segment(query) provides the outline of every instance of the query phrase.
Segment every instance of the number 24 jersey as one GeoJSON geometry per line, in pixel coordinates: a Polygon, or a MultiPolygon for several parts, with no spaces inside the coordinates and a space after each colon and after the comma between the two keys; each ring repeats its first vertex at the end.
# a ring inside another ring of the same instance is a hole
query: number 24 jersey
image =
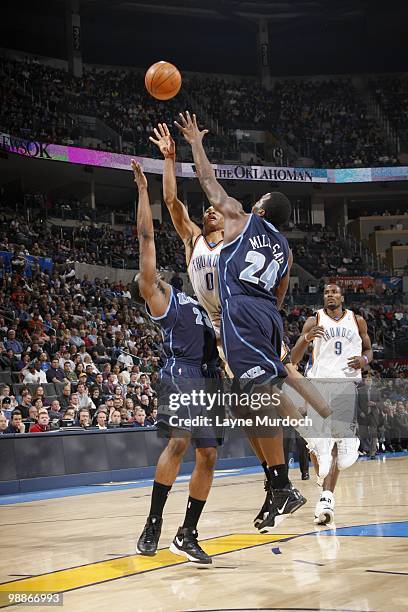
{"type": "Polygon", "coordinates": [[[251,214],[244,229],[236,239],[229,243],[224,245],[221,251],[218,264],[219,268],[219,284],[221,304],[234,296],[241,295],[252,297],[263,297],[276,304],[275,290],[279,285],[281,280],[288,272],[289,246],[285,237],[270,223],[258,215],[251,214]]]}

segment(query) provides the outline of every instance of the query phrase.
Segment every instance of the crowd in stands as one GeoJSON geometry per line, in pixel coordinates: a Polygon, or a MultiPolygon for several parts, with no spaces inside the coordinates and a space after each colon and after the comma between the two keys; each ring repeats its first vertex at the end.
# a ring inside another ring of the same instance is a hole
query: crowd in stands
{"type": "MultiPolygon", "coordinates": [[[[122,230],[114,229],[109,223],[101,224],[91,220],[95,212],[76,201],[64,199],[52,204],[45,194],[26,194],[24,201],[12,209],[3,204],[0,216],[0,252],[8,251],[16,256],[31,255],[35,257],[47,257],[58,263],[87,263],[127,269],[138,269],[139,259],[138,253],[139,247],[134,225],[129,221],[122,230]],[[45,222],[45,208],[50,216],[67,217],[66,210],[72,211],[75,207],[77,211],[73,216],[84,221],[79,227],[74,224],[62,226],[45,222]],[[27,207],[30,212],[30,221],[27,220],[27,207]]],[[[296,263],[304,268],[316,277],[343,275],[348,276],[378,274],[378,266],[367,262],[358,251],[351,254],[350,245],[333,231],[324,230],[320,227],[301,225],[284,230],[290,232],[294,229],[305,231],[305,236],[302,240],[293,238],[288,234],[296,263]]],[[[156,223],[155,230],[158,266],[162,270],[186,271],[186,267],[182,243],[170,222],[156,223]]],[[[360,287],[358,291],[362,293],[371,292],[360,287]]],[[[391,295],[396,292],[386,290],[386,295],[391,295]]],[[[388,270],[383,270],[383,274],[389,274],[388,270]]]]}
{"type": "Polygon", "coordinates": [[[370,86],[379,104],[393,127],[397,130],[408,130],[408,79],[406,75],[398,76],[393,75],[374,80],[370,82],[370,86]]]}
{"type": "Polygon", "coordinates": [[[316,165],[324,167],[361,167],[375,165],[396,165],[399,161],[389,153],[385,137],[368,112],[366,104],[360,100],[350,80],[306,81],[285,80],[276,82],[271,93],[254,83],[246,81],[229,82],[218,79],[197,79],[193,81],[194,90],[199,92],[200,100],[204,100],[220,124],[232,129],[261,129],[268,130],[293,147],[298,155],[312,158],[316,165]]]}
{"type": "MultiPolygon", "coordinates": [[[[115,230],[108,224],[99,226],[95,223],[90,222],[79,227],[61,227],[45,223],[42,215],[37,215],[29,223],[26,217],[3,209],[0,220],[0,269],[10,270],[26,265],[24,257],[30,255],[36,259],[28,265],[34,268],[38,267],[38,257],[49,258],[57,264],[85,263],[131,269],[138,269],[139,261],[139,245],[133,226],[128,226],[122,231],[115,230]],[[1,253],[9,252],[11,257],[9,263],[4,258],[1,253]]],[[[170,223],[161,223],[155,229],[157,241],[157,256],[159,269],[185,271],[185,261],[181,242],[170,223]]]]}
{"type": "Polygon", "coordinates": [[[3,272],[1,277],[0,318],[0,380],[2,384],[0,398],[3,415],[10,420],[7,431],[22,431],[23,421],[34,424],[34,431],[47,431],[52,421],[54,428],[64,424],[85,427],[93,424],[103,429],[106,425],[142,427],[154,424],[157,407],[157,399],[154,387],[157,380],[162,348],[162,338],[155,326],[131,299],[129,287],[100,280],[76,279],[74,274],[64,273],[65,266],[57,263],[52,271],[34,270],[29,277],[16,267],[10,272],[3,272]],[[47,420],[44,409],[49,413],[47,420]]]}
{"type": "MultiPolygon", "coordinates": [[[[271,93],[254,81],[229,81],[218,78],[198,77],[186,78],[181,92],[173,101],[161,102],[153,99],[146,92],[142,74],[128,69],[106,70],[86,69],[82,78],[75,78],[63,70],[44,65],[35,60],[17,61],[0,57],[0,129],[12,135],[70,144],[79,144],[84,134],[79,115],[95,117],[114,130],[121,138],[121,148],[109,139],[100,148],[134,154],[158,155],[157,149],[149,143],[148,139],[159,120],[172,125],[179,111],[189,107],[194,110],[201,109],[221,126],[218,135],[206,141],[213,162],[235,154],[240,149],[234,131],[249,129],[268,130],[281,142],[292,148],[293,154],[313,158],[315,166],[330,167],[361,167],[399,164],[394,151],[391,151],[385,135],[349,79],[334,79],[322,81],[302,80],[286,80],[276,82],[271,93]]],[[[406,80],[390,79],[376,93],[393,122],[406,123],[406,80]],[[401,103],[394,106],[394,94],[401,103]]]]}
{"type": "Polygon", "coordinates": [[[407,379],[383,380],[379,370],[374,370],[374,376],[365,378],[359,394],[358,425],[358,431],[360,439],[360,454],[368,455],[373,459],[377,453],[383,452],[408,451],[408,383],[407,379]]]}
{"type": "MultiPolygon", "coordinates": [[[[110,139],[104,140],[103,145],[99,142],[97,147],[104,150],[156,157],[160,155],[156,147],[148,141],[158,122],[166,122],[171,127],[180,110],[191,107],[191,99],[182,90],[175,100],[163,102],[150,97],[144,86],[144,79],[141,73],[128,70],[86,70],[82,78],[74,77],[64,70],[48,66],[34,60],[21,62],[0,57],[0,129],[14,136],[80,146],[82,137],[92,135],[85,131],[79,116],[97,117],[121,137],[122,146],[117,145],[110,139]]],[[[220,147],[219,139],[229,149],[228,141],[213,135],[210,143],[215,153],[220,147]]],[[[178,132],[174,129],[174,139],[180,139],[178,132]]]]}
{"type": "Polygon", "coordinates": [[[369,114],[367,106],[359,97],[350,80],[337,79],[322,82],[302,81],[283,81],[277,84],[273,92],[280,104],[276,127],[278,135],[284,138],[297,149],[298,153],[314,159],[316,166],[333,168],[342,167],[363,167],[399,164],[397,158],[391,154],[385,136],[376,122],[369,114]]]}

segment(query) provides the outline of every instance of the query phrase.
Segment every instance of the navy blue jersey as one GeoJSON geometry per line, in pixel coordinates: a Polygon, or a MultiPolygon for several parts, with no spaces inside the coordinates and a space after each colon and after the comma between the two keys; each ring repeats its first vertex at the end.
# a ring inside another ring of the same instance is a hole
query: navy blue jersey
{"type": "Polygon", "coordinates": [[[200,371],[204,364],[212,365],[217,362],[218,355],[214,330],[206,312],[197,301],[172,286],[168,308],[162,317],[149,316],[162,327],[164,339],[163,346],[167,361],[162,371],[170,371],[172,375],[177,375],[177,364],[187,365],[200,371]]]}
{"type": "Polygon", "coordinates": [[[285,237],[270,223],[256,214],[251,214],[241,234],[232,242],[223,246],[218,263],[219,278],[218,278],[221,301],[223,308],[227,299],[236,295],[242,295],[266,298],[276,303],[276,299],[274,293],[281,280],[288,271],[289,246],[285,237]]]}

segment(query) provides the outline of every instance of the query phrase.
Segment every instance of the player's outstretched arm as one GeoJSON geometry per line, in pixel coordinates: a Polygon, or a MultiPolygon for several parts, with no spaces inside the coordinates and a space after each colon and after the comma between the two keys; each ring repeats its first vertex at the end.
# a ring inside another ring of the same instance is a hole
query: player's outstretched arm
{"type": "Polygon", "coordinates": [[[312,342],[315,338],[324,336],[324,328],[317,325],[316,317],[309,317],[306,321],[303,327],[301,335],[295,345],[291,351],[291,362],[295,365],[300,362],[303,357],[310,342],[312,342]]]}
{"type": "Polygon", "coordinates": [[[164,159],[163,186],[163,195],[165,203],[168,209],[174,226],[178,234],[183,241],[191,245],[195,237],[201,234],[201,230],[190,218],[187,209],[183,203],[177,196],[177,185],[175,168],[176,148],[166,123],[159,123],[157,128],[153,129],[156,138],[150,137],[150,141],[158,147],[163,155],[164,159]]]}
{"type": "Polygon", "coordinates": [[[202,188],[206,194],[208,199],[215,209],[219,212],[226,218],[235,218],[245,215],[243,208],[241,203],[227,194],[219,182],[216,180],[214,171],[205,152],[202,141],[208,130],[199,130],[195,113],[191,119],[189,111],[184,114],[180,113],[180,118],[181,124],[175,122],[175,124],[181,132],[186,140],[191,144],[193,156],[199,181],[202,188]]]}
{"type": "Polygon", "coordinates": [[[137,213],[137,228],[139,244],[139,264],[140,272],[138,277],[140,294],[148,304],[151,314],[156,317],[160,317],[166,312],[170,297],[170,286],[159,278],[156,266],[156,254],[154,238],[154,231],[153,222],[149,199],[147,181],[142,169],[136,161],[132,160],[131,164],[134,174],[134,180],[138,188],[139,195],[137,213]]]}

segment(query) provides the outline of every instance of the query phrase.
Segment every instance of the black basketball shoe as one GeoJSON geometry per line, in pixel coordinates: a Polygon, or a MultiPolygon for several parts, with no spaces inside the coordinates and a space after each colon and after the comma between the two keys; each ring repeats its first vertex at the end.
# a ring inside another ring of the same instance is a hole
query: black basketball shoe
{"type": "Polygon", "coordinates": [[[174,554],[184,557],[190,561],[202,565],[211,565],[212,561],[211,557],[205,553],[198,543],[198,533],[196,529],[192,528],[184,528],[180,527],[169,549],[174,554]]]}
{"type": "Polygon", "coordinates": [[[269,505],[270,495],[268,482],[265,478],[264,483],[264,488],[266,492],[266,495],[264,503],[256,517],[254,519],[254,527],[258,529],[259,526],[265,518],[269,508],[269,505]]]}
{"type": "Polygon", "coordinates": [[[301,493],[290,484],[288,488],[282,489],[270,489],[270,494],[269,507],[265,519],[259,524],[258,529],[260,533],[264,534],[268,533],[280,524],[288,515],[293,513],[306,503],[306,498],[301,495],[301,493]]]}
{"type": "Polygon", "coordinates": [[[142,533],[136,545],[136,552],[141,555],[148,556],[154,556],[156,553],[161,533],[162,521],[162,517],[153,516],[149,516],[142,533]]]}

